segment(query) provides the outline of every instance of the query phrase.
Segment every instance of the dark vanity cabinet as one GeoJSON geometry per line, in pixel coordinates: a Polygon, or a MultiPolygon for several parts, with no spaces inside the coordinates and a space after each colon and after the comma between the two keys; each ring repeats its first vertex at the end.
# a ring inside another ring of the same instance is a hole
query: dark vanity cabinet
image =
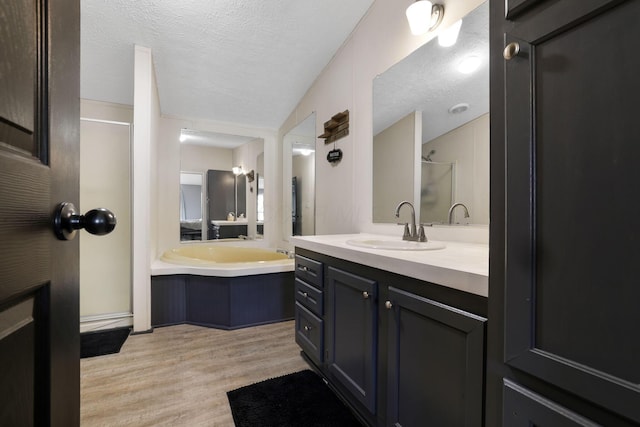
{"type": "Polygon", "coordinates": [[[640,188],[640,126],[637,103],[640,92],[640,58],[636,53],[640,47],[640,1],[591,0],[491,0],[491,200],[489,312],[491,323],[488,345],[487,398],[487,426],[640,426],[640,285],[640,221],[625,218],[625,212],[638,212],[640,188]]]}
{"type": "Polygon", "coordinates": [[[327,357],[326,364],[329,376],[340,384],[361,404],[371,413],[375,413],[376,399],[377,338],[378,334],[377,282],[373,280],[330,266],[328,266],[326,279],[327,287],[326,322],[327,334],[326,349],[327,357]]]}
{"type": "Polygon", "coordinates": [[[295,332],[296,342],[303,350],[306,355],[316,364],[321,365],[324,360],[324,322],[323,318],[324,310],[324,299],[323,264],[308,257],[296,255],[295,260],[295,332]]]}
{"type": "Polygon", "coordinates": [[[387,373],[387,393],[388,397],[387,416],[389,426],[482,426],[485,319],[484,318],[394,287],[388,287],[388,299],[384,304],[388,312],[387,373]]]}
{"type": "Polygon", "coordinates": [[[296,339],[306,357],[311,361],[332,387],[369,426],[483,426],[483,406],[486,312],[486,298],[466,293],[302,249],[296,247],[296,290],[297,306],[296,339]],[[315,324],[324,329],[324,339],[313,335],[315,324]],[[319,296],[324,298],[324,304],[317,304],[319,296]],[[323,276],[323,287],[317,280],[323,276]]]}

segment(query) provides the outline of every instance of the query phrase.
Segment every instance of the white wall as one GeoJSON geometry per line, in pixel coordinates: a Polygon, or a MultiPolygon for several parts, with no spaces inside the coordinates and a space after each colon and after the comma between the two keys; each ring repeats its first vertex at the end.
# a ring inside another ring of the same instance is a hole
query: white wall
{"type": "Polygon", "coordinates": [[[151,330],[150,307],[150,265],[156,256],[157,233],[152,232],[157,229],[158,220],[154,208],[157,204],[158,188],[155,184],[159,176],[157,162],[158,123],[160,115],[160,109],[152,58],[150,49],[136,45],[135,49],[134,108],[133,168],[133,239],[132,243],[133,281],[133,320],[134,332],[143,332],[151,330]]]}
{"type": "Polygon", "coordinates": [[[283,125],[280,134],[284,134],[313,111],[317,113],[316,135],[322,134],[322,124],[333,115],[346,109],[350,110],[350,135],[337,141],[336,146],[344,151],[343,161],[336,165],[331,165],[325,159],[328,151],[333,148],[333,144],[324,144],[322,140],[316,140],[316,234],[333,234],[347,232],[381,232],[387,234],[395,234],[400,226],[372,224],[372,79],[381,73],[436,35],[438,30],[443,29],[481,4],[480,0],[443,1],[445,11],[443,23],[435,33],[418,36],[410,34],[404,11],[414,0],[376,0],[353,34],[318,78],[283,125]]]}

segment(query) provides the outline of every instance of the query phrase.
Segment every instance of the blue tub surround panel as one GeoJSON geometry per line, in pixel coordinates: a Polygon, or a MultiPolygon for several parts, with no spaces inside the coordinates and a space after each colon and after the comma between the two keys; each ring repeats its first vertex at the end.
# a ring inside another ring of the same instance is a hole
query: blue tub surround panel
{"type": "Polygon", "coordinates": [[[286,272],[238,277],[218,277],[191,275],[173,275],[151,276],[151,295],[152,299],[151,322],[154,327],[165,326],[185,323],[222,329],[234,329],[294,319],[294,272],[286,272]]]}

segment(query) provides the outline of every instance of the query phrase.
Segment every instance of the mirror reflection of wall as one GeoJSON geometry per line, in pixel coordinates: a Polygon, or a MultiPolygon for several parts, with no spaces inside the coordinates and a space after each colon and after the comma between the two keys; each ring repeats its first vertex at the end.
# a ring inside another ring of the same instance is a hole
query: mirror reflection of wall
{"type": "Polygon", "coordinates": [[[203,182],[201,173],[196,173],[180,172],[180,241],[198,240],[202,240],[202,230],[203,226],[202,211],[202,187],[203,182]]]}
{"type": "Polygon", "coordinates": [[[421,122],[421,115],[417,112],[411,112],[373,137],[373,192],[372,196],[373,204],[373,222],[397,222],[395,215],[395,208],[402,200],[414,201],[416,196],[414,192],[414,187],[416,169],[415,165],[416,147],[420,146],[421,122]]]}
{"type": "MultiPolygon", "coordinates": [[[[254,177],[259,154],[264,152],[264,140],[258,138],[187,129],[182,129],[181,134],[181,170],[200,174],[204,179],[202,191],[205,196],[199,215],[203,220],[200,237],[204,240],[211,239],[238,238],[253,238],[257,236],[256,223],[256,201],[253,195],[253,182],[249,182],[250,176],[254,177]],[[233,168],[238,168],[238,173],[234,175],[233,168]]],[[[181,241],[197,240],[197,236],[193,235],[193,239],[187,238],[183,232],[182,203],[181,198],[181,241]]]]}
{"type": "Polygon", "coordinates": [[[393,214],[396,205],[403,200],[413,201],[421,223],[449,223],[448,210],[454,203],[463,203],[468,209],[471,218],[464,218],[462,209],[454,211],[452,223],[489,224],[489,128],[488,124],[489,90],[488,3],[485,2],[462,19],[462,24],[455,45],[447,47],[440,46],[436,37],[374,79],[373,86],[373,222],[398,222],[393,214]],[[418,142],[412,152],[411,135],[398,136],[398,127],[409,117],[414,117],[416,122],[414,137],[418,142]],[[391,146],[382,147],[378,140],[386,138],[391,146]],[[475,62],[476,69],[464,68],[471,62],[475,62]],[[389,185],[390,177],[394,177],[396,185],[389,185]],[[396,160],[390,162],[391,156],[397,156],[396,160]]]}
{"type": "Polygon", "coordinates": [[[315,144],[316,140],[315,131],[315,113],[313,113],[285,135],[284,142],[291,147],[291,169],[292,173],[291,180],[291,235],[315,235],[315,144]]]}

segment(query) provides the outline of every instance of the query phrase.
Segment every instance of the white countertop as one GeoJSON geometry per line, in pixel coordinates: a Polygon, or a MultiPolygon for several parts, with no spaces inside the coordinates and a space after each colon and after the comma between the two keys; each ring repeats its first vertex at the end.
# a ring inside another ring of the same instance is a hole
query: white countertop
{"type": "MultiPolygon", "coordinates": [[[[350,245],[345,242],[351,239],[393,239],[395,237],[371,234],[343,234],[341,235],[295,236],[291,237],[291,242],[298,247],[342,259],[448,287],[486,297],[488,296],[488,271],[489,249],[487,244],[455,242],[442,242],[447,246],[443,249],[420,251],[406,251],[362,248],[350,245]]],[[[396,238],[401,241],[401,236],[396,238]]]]}
{"type": "Polygon", "coordinates": [[[231,225],[247,225],[248,223],[247,219],[245,218],[238,218],[240,219],[230,220],[232,221],[226,220],[211,220],[211,224],[216,225],[222,226],[231,225]]]}

